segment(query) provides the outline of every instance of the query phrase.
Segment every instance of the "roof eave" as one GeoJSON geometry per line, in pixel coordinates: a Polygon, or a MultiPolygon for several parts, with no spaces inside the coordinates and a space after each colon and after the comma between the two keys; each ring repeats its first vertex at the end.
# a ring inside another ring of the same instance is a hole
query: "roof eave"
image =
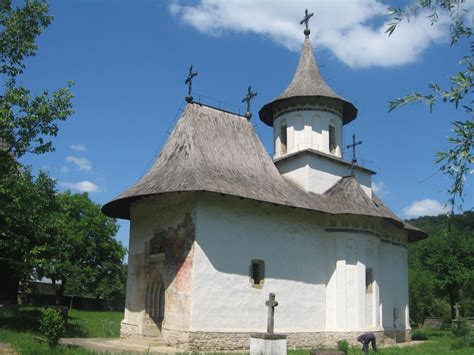
{"type": "Polygon", "coordinates": [[[353,121],[357,116],[358,110],[353,104],[348,101],[342,99],[320,95],[310,95],[308,96],[296,96],[284,98],[278,98],[266,104],[259,110],[259,114],[260,120],[269,126],[273,127],[274,118],[273,109],[273,105],[279,102],[287,100],[303,98],[327,98],[341,101],[343,104],[343,111],[342,116],[343,126],[353,121]]]}

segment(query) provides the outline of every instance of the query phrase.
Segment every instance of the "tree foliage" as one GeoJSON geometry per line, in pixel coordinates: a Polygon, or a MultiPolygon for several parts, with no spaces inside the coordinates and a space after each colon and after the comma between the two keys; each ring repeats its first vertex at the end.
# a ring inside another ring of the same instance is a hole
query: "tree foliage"
{"type": "Polygon", "coordinates": [[[105,217],[100,211],[100,207],[92,202],[87,195],[73,195],[68,192],[57,194],[55,181],[42,172],[35,178],[30,169],[21,165],[17,159],[28,153],[41,154],[55,150],[50,139],[58,134],[60,121],[64,121],[73,113],[72,106],[71,82],[64,87],[51,93],[45,89],[37,96],[20,83],[20,78],[26,69],[25,59],[35,56],[38,49],[35,41],[51,23],[52,18],[48,13],[48,6],[44,0],[26,0],[23,6],[13,6],[11,0],[1,0],[0,5],[0,82],[2,86],[0,97],[0,274],[3,280],[10,280],[8,290],[0,290],[0,296],[15,302],[20,279],[23,285],[33,278],[48,276],[57,284],[58,298],[62,296],[67,285],[74,292],[97,287],[111,276],[123,280],[122,260],[125,252],[123,247],[114,238],[118,228],[115,220],[105,217]]]}
{"type": "Polygon", "coordinates": [[[36,39],[52,21],[52,17],[48,15],[48,5],[42,0],[28,0],[21,6],[14,7],[11,0],[1,0],[0,5],[0,82],[2,86],[0,94],[0,274],[8,286],[1,291],[1,296],[14,302],[20,278],[27,281],[34,267],[34,255],[38,254],[40,242],[54,226],[48,214],[55,208],[55,183],[43,173],[35,179],[28,167],[22,167],[17,159],[29,152],[39,154],[54,150],[52,144],[47,138],[58,134],[58,121],[64,121],[72,112],[72,95],[69,89],[71,84],[50,94],[46,89],[40,95],[34,96],[29,89],[19,84],[19,79],[26,69],[25,59],[35,56],[37,51],[36,39]]]}
{"type": "Polygon", "coordinates": [[[69,289],[72,294],[82,294],[90,290],[96,289],[102,281],[115,273],[120,274],[125,250],[119,242],[114,238],[118,230],[118,226],[115,220],[102,214],[99,205],[92,202],[87,193],[79,194],[72,194],[68,191],[57,195],[59,208],[53,217],[57,225],[54,235],[50,236],[49,240],[46,244],[37,265],[38,276],[45,276],[51,279],[56,288],[58,302],[63,295],[66,287],[71,282],[69,289]]]}
{"type": "Polygon", "coordinates": [[[428,84],[429,93],[416,92],[394,100],[389,103],[389,112],[409,104],[424,103],[428,105],[431,113],[436,104],[440,102],[453,104],[456,110],[461,106],[464,110],[464,117],[452,122],[451,134],[448,138],[449,146],[448,151],[440,151],[436,153],[435,163],[439,164],[439,170],[451,179],[451,185],[448,191],[450,197],[448,201],[453,214],[455,207],[462,207],[463,199],[465,192],[465,182],[474,163],[474,128],[472,102],[473,82],[472,76],[474,71],[472,61],[474,54],[474,45],[470,38],[472,34],[472,29],[470,25],[470,19],[464,8],[465,0],[416,0],[406,8],[390,8],[389,13],[393,19],[386,31],[390,36],[404,20],[408,20],[422,10],[428,11],[428,17],[432,24],[436,23],[440,16],[448,16],[450,20],[450,26],[451,46],[456,45],[463,40],[469,41],[470,47],[469,53],[461,59],[459,64],[463,67],[458,73],[449,77],[450,83],[449,87],[443,88],[437,83],[428,84]]]}
{"type": "Polygon", "coordinates": [[[454,316],[454,305],[459,302],[464,315],[474,315],[473,291],[474,279],[474,212],[465,212],[464,214],[451,216],[423,217],[409,222],[421,228],[430,231],[430,237],[409,247],[410,310],[412,319],[417,323],[422,323],[426,316],[444,316],[443,303],[449,304],[450,310],[448,316],[451,320],[454,316]],[[449,230],[448,225],[452,226],[449,230]]]}
{"type": "Polygon", "coordinates": [[[28,0],[23,7],[13,7],[10,0],[1,0],[0,5],[0,80],[4,85],[3,92],[0,96],[0,145],[0,157],[5,158],[5,154],[11,153],[18,158],[28,152],[39,154],[54,150],[51,141],[46,138],[50,136],[56,136],[58,132],[58,121],[64,121],[73,113],[72,106],[71,82],[65,87],[50,94],[48,90],[44,90],[40,95],[34,96],[28,88],[18,84],[18,78],[25,70],[25,58],[35,56],[38,48],[35,42],[37,38],[52,21],[52,17],[48,15],[48,6],[43,0],[28,0]]]}
{"type": "Polygon", "coordinates": [[[35,179],[28,168],[20,173],[1,174],[0,179],[0,256],[4,269],[3,278],[16,277],[16,286],[12,285],[12,292],[16,292],[19,280],[27,282],[36,264],[36,259],[43,251],[44,241],[48,239],[54,229],[55,223],[50,217],[57,210],[58,206],[55,196],[55,182],[44,173],[40,173],[35,179]]]}

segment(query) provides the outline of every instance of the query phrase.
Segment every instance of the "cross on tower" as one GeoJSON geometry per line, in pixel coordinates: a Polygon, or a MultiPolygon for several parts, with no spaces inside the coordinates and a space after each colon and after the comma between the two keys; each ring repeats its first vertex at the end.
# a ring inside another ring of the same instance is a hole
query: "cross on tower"
{"type": "Polygon", "coordinates": [[[347,149],[352,148],[353,152],[353,155],[351,163],[352,164],[351,169],[352,175],[354,175],[354,167],[357,162],[356,155],[356,146],[362,144],[362,141],[356,142],[356,137],[354,133],[352,136],[352,139],[353,143],[348,145],[347,144],[347,149]]]}
{"type": "Polygon", "coordinates": [[[277,305],[278,307],[278,303],[275,299],[275,294],[270,292],[269,297],[269,298],[265,303],[268,308],[267,332],[268,333],[274,333],[274,309],[277,305]]]}
{"type": "Polygon", "coordinates": [[[256,92],[252,92],[251,87],[251,85],[249,85],[247,95],[242,99],[242,103],[246,102],[247,104],[247,112],[245,113],[245,117],[249,120],[250,120],[252,116],[251,109],[251,101],[257,94],[256,92]]]}
{"type": "Polygon", "coordinates": [[[303,20],[301,20],[300,24],[306,23],[305,24],[305,28],[304,33],[307,38],[310,34],[310,31],[308,27],[309,19],[314,15],[313,13],[309,14],[308,13],[308,9],[306,9],[305,12],[305,16],[303,20]]]}
{"type": "Polygon", "coordinates": [[[194,77],[198,75],[198,72],[193,72],[193,65],[191,65],[189,69],[189,73],[187,78],[185,82],[188,86],[188,94],[185,98],[185,100],[189,103],[193,101],[193,98],[191,94],[192,88],[192,81],[194,77]]]}

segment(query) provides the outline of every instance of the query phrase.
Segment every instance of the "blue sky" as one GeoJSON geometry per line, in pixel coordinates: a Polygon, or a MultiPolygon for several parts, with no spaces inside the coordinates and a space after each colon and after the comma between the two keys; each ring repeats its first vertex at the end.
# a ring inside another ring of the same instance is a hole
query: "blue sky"
{"type": "MultiPolygon", "coordinates": [[[[426,106],[410,106],[389,114],[387,108],[390,100],[416,90],[424,90],[431,81],[448,85],[448,77],[460,69],[458,62],[467,51],[467,44],[450,47],[445,18],[436,26],[430,26],[423,14],[402,25],[400,31],[390,38],[383,34],[388,18],[384,16],[390,3],[372,0],[268,2],[202,0],[187,3],[158,1],[69,0],[50,2],[50,11],[55,20],[39,39],[38,56],[27,60],[27,70],[20,80],[35,93],[62,88],[68,80],[76,81],[73,89],[75,114],[60,126],[59,135],[53,140],[56,152],[38,156],[28,155],[22,160],[36,170],[44,169],[57,179],[60,190],[89,191],[92,199],[102,205],[134,183],[147,171],[168,136],[185,104],[186,87],[184,83],[190,63],[199,73],[193,86],[195,100],[201,96],[203,102],[230,110],[238,111],[249,84],[259,93],[253,104],[255,127],[268,151],[272,153],[272,129],[259,121],[257,113],[261,106],[280,94],[292,80],[304,36],[298,23],[307,7],[316,14],[310,23],[313,44],[323,77],[336,92],[355,104],[359,110],[358,118],[344,128],[345,142],[355,133],[363,142],[358,151],[359,163],[378,172],[374,179],[381,197],[394,212],[406,218],[424,214],[439,214],[448,198],[446,192],[450,182],[438,172],[433,162],[436,150],[446,149],[451,120],[464,119],[463,112],[441,104],[430,114],[426,106]]],[[[120,221],[121,227],[118,238],[128,246],[128,221],[120,221]]],[[[473,207],[473,192],[468,180],[465,210],[473,207]]]]}

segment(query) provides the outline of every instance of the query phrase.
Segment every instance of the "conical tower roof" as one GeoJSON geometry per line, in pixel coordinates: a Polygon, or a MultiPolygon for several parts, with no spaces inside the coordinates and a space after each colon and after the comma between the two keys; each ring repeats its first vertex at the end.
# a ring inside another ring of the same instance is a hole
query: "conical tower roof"
{"type": "Polygon", "coordinates": [[[320,97],[334,99],[342,102],[343,109],[342,114],[343,124],[347,124],[357,117],[357,109],[353,104],[336,94],[327,84],[321,76],[313,51],[309,35],[305,39],[299,63],[295,74],[292,81],[283,93],[277,98],[263,106],[259,113],[260,119],[269,126],[273,126],[274,112],[274,105],[285,100],[289,100],[295,98],[303,98],[311,97],[316,98],[320,97]]]}

